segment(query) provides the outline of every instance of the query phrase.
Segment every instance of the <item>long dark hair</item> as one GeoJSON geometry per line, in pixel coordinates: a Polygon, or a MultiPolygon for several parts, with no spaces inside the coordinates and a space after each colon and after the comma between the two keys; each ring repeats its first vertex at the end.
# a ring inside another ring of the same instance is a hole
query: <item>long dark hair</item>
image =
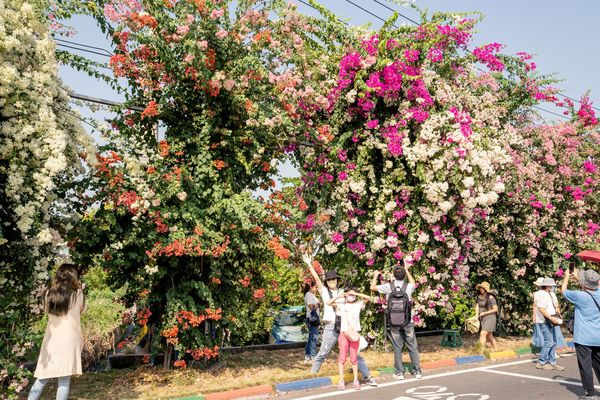
{"type": "Polygon", "coordinates": [[[316,282],[312,281],[309,282],[304,284],[303,289],[303,294],[305,294],[310,291],[311,288],[315,286],[316,286],[316,282]]]}
{"type": "Polygon", "coordinates": [[[65,315],[75,302],[80,285],[78,279],[78,268],[73,264],[62,264],[58,269],[51,284],[50,288],[47,293],[47,313],[58,316],[65,315]]]}

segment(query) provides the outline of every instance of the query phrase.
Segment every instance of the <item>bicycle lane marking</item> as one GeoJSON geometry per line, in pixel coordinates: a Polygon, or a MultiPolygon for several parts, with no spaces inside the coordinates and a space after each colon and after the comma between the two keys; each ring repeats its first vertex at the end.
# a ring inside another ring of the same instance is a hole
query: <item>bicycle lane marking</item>
{"type": "Polygon", "coordinates": [[[488,400],[490,395],[475,393],[456,394],[452,392],[447,392],[448,388],[445,386],[422,386],[420,387],[407,389],[406,394],[412,396],[402,396],[394,398],[393,400],[456,400],[460,399],[481,400],[488,400]]]}
{"type": "MultiPolygon", "coordinates": [[[[398,385],[411,385],[421,381],[425,381],[427,380],[453,376],[474,372],[487,371],[485,370],[529,363],[533,360],[519,360],[521,361],[516,361],[486,366],[447,372],[433,375],[424,375],[419,381],[412,379],[401,381],[395,381],[381,384],[377,387],[365,387],[361,388],[361,392],[375,390],[382,388],[398,385]]],[[[345,394],[350,394],[358,392],[353,389],[348,389],[346,390],[341,390],[325,393],[306,396],[307,397],[294,398],[294,400],[314,400],[337,396],[345,394]]]]}

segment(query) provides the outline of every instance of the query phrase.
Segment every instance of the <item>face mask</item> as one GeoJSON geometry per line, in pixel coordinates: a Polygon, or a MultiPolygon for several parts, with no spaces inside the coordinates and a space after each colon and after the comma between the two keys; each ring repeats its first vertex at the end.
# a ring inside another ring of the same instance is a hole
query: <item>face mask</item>
{"type": "Polygon", "coordinates": [[[349,302],[353,302],[356,301],[356,296],[352,295],[348,296],[347,296],[346,300],[349,302]]]}

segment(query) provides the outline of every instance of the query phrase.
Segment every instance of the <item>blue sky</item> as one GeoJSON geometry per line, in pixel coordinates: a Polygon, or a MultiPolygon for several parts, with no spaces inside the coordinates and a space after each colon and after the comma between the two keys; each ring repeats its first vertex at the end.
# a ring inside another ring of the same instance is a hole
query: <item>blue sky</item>
{"type": "MultiPolygon", "coordinates": [[[[414,4],[422,9],[427,9],[431,12],[438,11],[464,12],[479,11],[486,16],[478,26],[473,45],[495,42],[506,44],[505,54],[524,51],[534,54],[539,71],[543,73],[555,73],[564,81],[556,85],[563,93],[578,99],[586,90],[591,90],[591,97],[596,107],[600,107],[600,35],[600,0],[580,0],[571,3],[555,0],[417,0],[414,4]]],[[[67,86],[79,93],[118,101],[122,98],[109,87],[81,73],[63,66],[59,74],[67,86]]],[[[379,27],[382,22],[346,0],[321,0],[323,4],[343,19],[349,19],[350,24],[359,25],[371,22],[374,28],[379,27]]],[[[110,43],[89,18],[75,17],[70,23],[78,32],[77,37],[64,39],[109,49],[110,43]]],[[[373,0],[350,0],[354,3],[383,18],[389,17],[392,12],[373,0]]],[[[409,17],[418,21],[418,15],[415,10],[379,0],[409,17]]],[[[297,2],[302,13],[314,13],[311,8],[297,2]]],[[[107,61],[106,57],[80,53],[100,61],[107,61]]],[[[294,172],[286,168],[284,174],[290,175],[294,172]]]]}

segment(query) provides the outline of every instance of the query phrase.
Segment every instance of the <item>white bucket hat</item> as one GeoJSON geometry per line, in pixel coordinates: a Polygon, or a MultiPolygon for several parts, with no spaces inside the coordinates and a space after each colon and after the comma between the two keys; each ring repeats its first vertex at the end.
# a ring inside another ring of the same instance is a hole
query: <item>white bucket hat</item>
{"type": "Polygon", "coordinates": [[[544,278],[543,279],[540,286],[548,286],[552,287],[553,286],[558,286],[553,278],[546,278],[548,277],[544,278]]]}
{"type": "Polygon", "coordinates": [[[544,279],[543,277],[539,277],[534,283],[534,285],[539,287],[542,286],[542,283],[544,279]]]}

